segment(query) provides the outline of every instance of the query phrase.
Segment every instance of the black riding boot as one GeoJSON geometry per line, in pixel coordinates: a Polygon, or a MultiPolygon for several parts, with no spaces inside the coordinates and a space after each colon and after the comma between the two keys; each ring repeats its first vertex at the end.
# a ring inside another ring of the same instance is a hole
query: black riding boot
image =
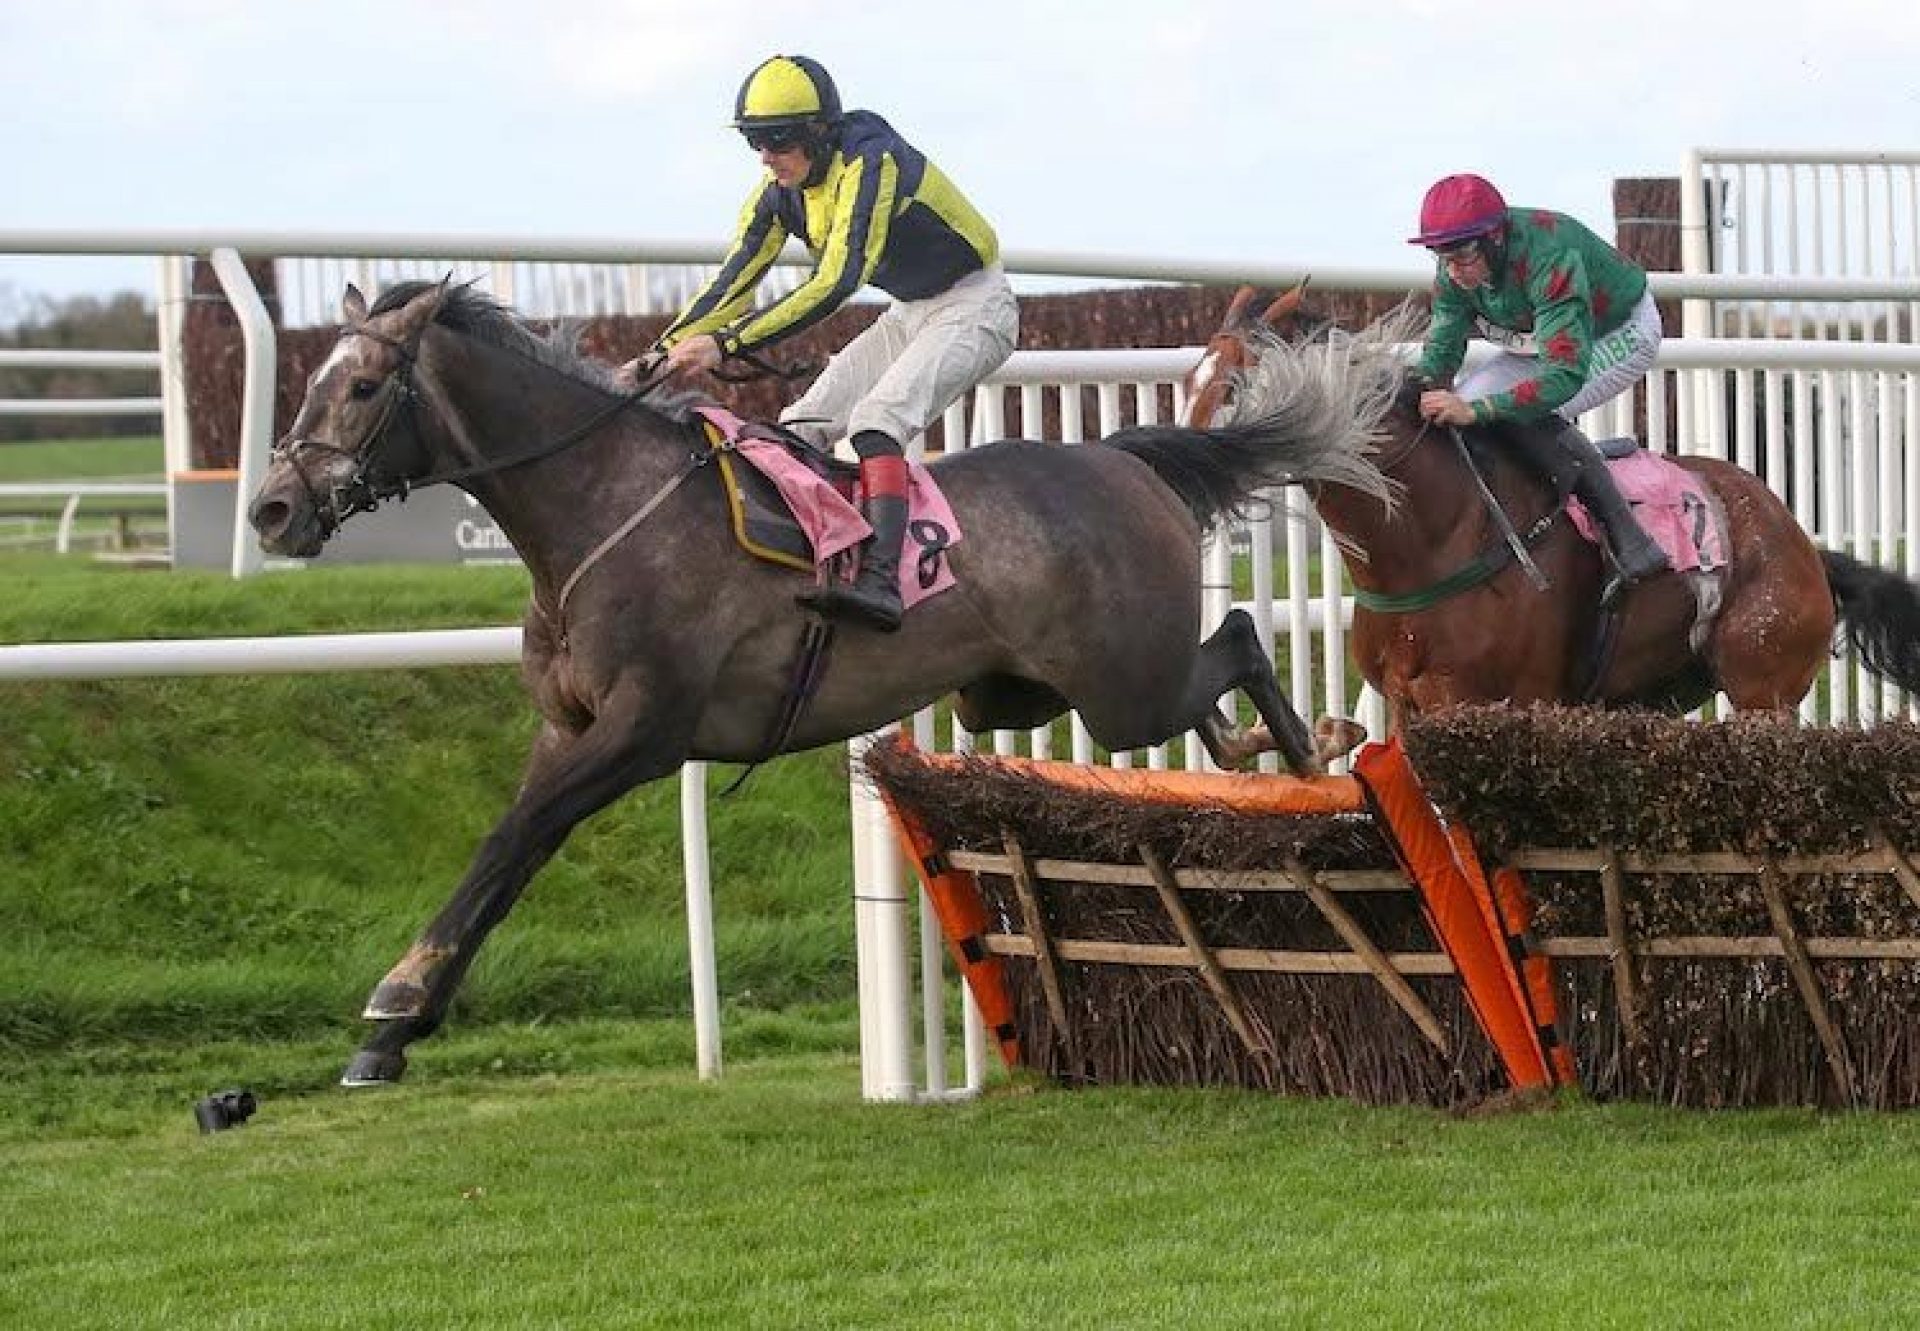
{"type": "Polygon", "coordinates": [[[796,600],[828,617],[854,621],[884,632],[895,632],[901,624],[902,604],[899,588],[899,564],[907,520],[906,469],[903,457],[885,455],[861,458],[861,481],[866,493],[861,510],[874,532],[862,547],[858,575],[852,584],[834,584],[800,593],[796,600]]]}
{"type": "MultiPolygon", "coordinates": [[[[1550,472],[1563,472],[1570,463],[1572,470],[1572,489],[1603,527],[1621,586],[1629,586],[1669,569],[1667,556],[1646,532],[1615,483],[1603,455],[1575,424],[1556,417],[1522,429],[1536,465],[1550,472]]],[[[1621,588],[1608,588],[1609,597],[1621,588]]]]}

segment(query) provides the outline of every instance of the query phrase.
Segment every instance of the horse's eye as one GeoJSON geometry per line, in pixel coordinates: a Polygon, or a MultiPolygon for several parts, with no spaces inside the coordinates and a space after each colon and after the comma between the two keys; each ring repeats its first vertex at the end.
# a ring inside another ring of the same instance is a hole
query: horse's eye
{"type": "Polygon", "coordinates": [[[350,384],[350,396],[356,400],[364,400],[370,398],[378,391],[379,381],[358,377],[352,380],[350,384]]]}

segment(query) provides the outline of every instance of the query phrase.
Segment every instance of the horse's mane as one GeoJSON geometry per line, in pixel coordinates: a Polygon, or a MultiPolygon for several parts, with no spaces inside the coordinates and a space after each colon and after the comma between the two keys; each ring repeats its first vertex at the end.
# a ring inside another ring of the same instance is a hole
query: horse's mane
{"type": "Polygon", "coordinates": [[[1294,434],[1324,442],[1311,473],[1302,479],[1341,485],[1395,502],[1399,487],[1373,464],[1385,423],[1408,384],[1410,369],[1403,345],[1423,338],[1427,321],[1426,311],[1408,301],[1358,334],[1328,325],[1303,338],[1288,339],[1259,322],[1242,331],[1257,352],[1251,365],[1235,372],[1236,419],[1286,416],[1294,434]]]}
{"type": "MultiPolygon", "coordinates": [[[[576,319],[562,319],[543,337],[506,305],[468,283],[449,286],[433,321],[456,333],[523,357],[570,379],[595,387],[611,396],[620,394],[610,366],[579,353],[578,340],[584,323],[576,319]]],[[[647,394],[643,404],[679,424],[689,423],[691,406],[713,400],[704,394],[659,388],[647,394]]],[[[384,288],[372,304],[371,316],[399,309],[439,283],[409,278],[384,288]]]]}

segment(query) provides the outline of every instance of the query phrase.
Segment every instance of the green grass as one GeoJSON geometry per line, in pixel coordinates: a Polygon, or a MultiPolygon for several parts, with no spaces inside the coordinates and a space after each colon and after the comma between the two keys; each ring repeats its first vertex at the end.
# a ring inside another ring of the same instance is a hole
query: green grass
{"type": "Polygon", "coordinates": [[[99,1108],[87,1130],[12,1135],[0,1182],[0,1324],[43,1327],[640,1326],[681,1327],[1902,1326],[1920,1297],[1920,1119],[1778,1113],[1717,1116],[1572,1104],[1544,1113],[1478,1120],[1214,1091],[1028,1091],[1006,1084],[973,1105],[916,1108],[859,1104],[857,1070],[847,1054],[794,1052],[736,1063],[717,1085],[658,1063],[666,1051],[648,1027],[525,1033],[585,1053],[571,1069],[494,1069],[464,1036],[442,1045],[443,1075],[386,1093],[265,1093],[253,1123],[209,1138],[195,1134],[189,1100],[99,1108]]]}
{"type": "Polygon", "coordinates": [[[87,439],[0,443],[0,482],[85,479],[105,479],[162,480],[165,468],[162,442],[158,436],[130,437],[121,438],[87,439]]]}
{"type": "MultiPolygon", "coordinates": [[[[1896,1326],[1920,1300],[1920,1118],[1910,1115],[1700,1114],[1569,1101],[1546,1113],[1478,1119],[1214,1091],[1055,1091],[997,1075],[981,1103],[933,1108],[860,1103],[842,758],[833,751],[773,763],[711,813],[728,1074],[715,1086],[694,1080],[674,785],[640,790],[576,834],[495,934],[443,1033],[415,1047],[408,1081],[393,1091],[347,1094],[331,1084],[360,1037],[360,1000],[451,887],[514,786],[532,715],[509,668],[0,686],[0,1327],[662,1326],[667,1327],[1896,1326]],[[199,1095],[242,1084],[261,1096],[261,1112],[243,1129],[201,1138],[190,1109],[199,1095]]],[[[0,642],[332,631],[512,623],[527,591],[519,569],[324,569],[246,581],[0,557],[0,642]]]]}
{"type": "MultiPolygon", "coordinates": [[[[0,1048],[55,1049],[113,1040],[300,1038],[350,1023],[368,991],[454,889],[473,851],[510,802],[536,722],[514,669],[505,667],[0,685],[0,952],[0,1048]]],[[[535,882],[489,944],[454,1010],[456,1024],[684,1012],[689,1007],[677,779],[644,787],[584,826],[535,882]]],[[[237,583],[223,576],[114,570],[48,558],[1,561],[0,641],[22,642],[465,626],[516,621],[527,587],[521,569],[322,569],[237,583]]],[[[763,1008],[843,998],[853,991],[844,754],[831,749],[770,764],[737,797],[716,801],[709,816],[723,993],[731,1002],[763,1008]]],[[[738,769],[713,769],[715,790],[738,769]]]]}
{"type": "Polygon", "coordinates": [[[45,555],[0,557],[0,642],[103,641],[131,638],[250,636],[283,633],[375,631],[519,624],[531,585],[524,569],[509,564],[457,569],[398,566],[321,566],[240,581],[214,571],[130,571],[45,555]]]}
{"type": "MultiPolygon", "coordinates": [[[[162,480],[165,471],[162,443],[158,436],[0,444],[0,483],[88,480],[162,480]]],[[[70,535],[76,550],[107,546],[165,544],[165,496],[89,496],[82,498],[70,535]]],[[[16,543],[29,540],[51,547],[65,501],[63,497],[0,497],[0,537],[16,543]]]]}

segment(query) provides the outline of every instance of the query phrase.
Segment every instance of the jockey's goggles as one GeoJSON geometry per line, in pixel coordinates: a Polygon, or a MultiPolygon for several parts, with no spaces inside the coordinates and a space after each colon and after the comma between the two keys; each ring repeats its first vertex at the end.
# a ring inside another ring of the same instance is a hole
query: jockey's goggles
{"type": "Polygon", "coordinates": [[[807,137],[804,127],[796,126],[783,126],[763,129],[749,129],[742,131],[748,146],[755,151],[786,152],[803,145],[807,137]]]}

